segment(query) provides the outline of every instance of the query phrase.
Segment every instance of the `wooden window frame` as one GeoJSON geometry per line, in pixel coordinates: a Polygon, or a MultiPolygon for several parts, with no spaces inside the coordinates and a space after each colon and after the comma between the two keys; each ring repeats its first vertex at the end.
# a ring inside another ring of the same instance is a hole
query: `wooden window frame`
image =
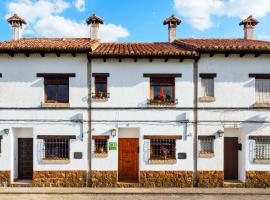
{"type": "Polygon", "coordinates": [[[69,103],[69,78],[67,77],[44,77],[44,85],[45,103],[69,103]],[[68,97],[67,101],[61,101],[58,99],[59,95],[58,94],[60,85],[66,85],[68,89],[67,92],[68,97]],[[56,85],[57,88],[56,93],[56,100],[48,100],[48,95],[47,86],[49,85],[56,85]]]}
{"type": "Polygon", "coordinates": [[[148,102],[148,104],[156,104],[160,105],[167,104],[176,104],[177,102],[176,98],[175,97],[175,77],[168,77],[164,76],[164,77],[157,76],[153,76],[151,77],[150,78],[150,98],[148,102]],[[168,86],[171,87],[172,91],[172,98],[168,99],[158,100],[154,99],[153,88],[154,87],[156,86],[160,86],[160,90],[164,90],[164,87],[168,86]]]}
{"type": "Polygon", "coordinates": [[[97,99],[105,99],[109,98],[108,87],[108,81],[109,73],[94,73],[91,75],[95,78],[94,81],[94,93],[92,93],[92,98],[97,99]],[[105,84],[105,92],[104,94],[98,91],[98,84],[105,84]]]}

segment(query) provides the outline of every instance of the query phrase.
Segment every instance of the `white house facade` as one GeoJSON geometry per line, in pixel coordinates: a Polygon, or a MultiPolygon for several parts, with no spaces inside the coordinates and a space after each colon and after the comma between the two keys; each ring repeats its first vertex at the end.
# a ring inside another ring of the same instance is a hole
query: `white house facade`
{"type": "Polygon", "coordinates": [[[38,38],[26,39],[20,38],[20,27],[27,23],[16,14],[8,20],[13,28],[13,40],[0,43],[0,186],[11,186],[25,184],[41,187],[180,187],[221,187],[225,186],[250,187],[270,187],[270,112],[270,73],[269,66],[270,42],[254,40],[253,29],[258,22],[250,17],[239,24],[244,25],[245,39],[176,39],[176,27],[182,22],[173,15],[163,22],[169,27],[169,43],[103,43],[97,39],[97,30],[104,20],[94,15],[86,20],[91,26],[91,38],[72,39],[64,38],[38,38]]]}

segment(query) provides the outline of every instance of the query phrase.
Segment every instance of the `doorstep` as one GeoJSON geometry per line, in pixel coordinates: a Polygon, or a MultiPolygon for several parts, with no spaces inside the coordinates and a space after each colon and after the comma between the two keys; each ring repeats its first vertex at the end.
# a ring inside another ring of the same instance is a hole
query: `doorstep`
{"type": "Polygon", "coordinates": [[[245,183],[242,182],[238,180],[224,180],[223,187],[226,188],[245,188],[245,183]]]}
{"type": "Polygon", "coordinates": [[[21,180],[17,180],[11,183],[10,187],[32,187],[32,180],[24,179],[19,179],[21,180]]]}

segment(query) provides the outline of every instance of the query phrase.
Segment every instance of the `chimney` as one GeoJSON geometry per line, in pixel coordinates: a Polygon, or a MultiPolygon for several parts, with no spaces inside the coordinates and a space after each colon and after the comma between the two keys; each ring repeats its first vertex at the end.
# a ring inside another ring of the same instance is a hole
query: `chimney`
{"type": "Polygon", "coordinates": [[[181,20],[176,17],[173,14],[172,16],[164,20],[163,25],[168,25],[168,40],[169,42],[173,42],[176,38],[176,29],[179,24],[180,26],[181,20]]]}
{"type": "Polygon", "coordinates": [[[244,26],[244,39],[248,40],[252,40],[255,39],[254,36],[254,27],[259,23],[256,19],[255,20],[251,14],[249,17],[240,22],[239,26],[244,26]]]}
{"type": "Polygon", "coordinates": [[[100,24],[104,24],[104,20],[103,19],[99,17],[94,14],[86,20],[86,22],[88,25],[91,24],[90,33],[90,38],[94,40],[98,40],[99,39],[98,36],[99,26],[100,24]]]}
{"type": "Polygon", "coordinates": [[[11,24],[12,30],[12,40],[17,40],[21,38],[21,32],[23,24],[27,25],[26,24],[26,21],[22,18],[20,17],[16,14],[15,14],[6,20],[9,22],[7,23],[11,24]]]}

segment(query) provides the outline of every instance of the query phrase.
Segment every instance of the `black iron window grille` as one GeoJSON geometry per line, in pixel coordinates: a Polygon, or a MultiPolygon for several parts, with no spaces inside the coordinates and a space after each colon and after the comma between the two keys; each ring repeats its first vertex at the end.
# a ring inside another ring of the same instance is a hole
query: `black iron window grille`
{"type": "Polygon", "coordinates": [[[176,140],[174,139],[151,139],[150,142],[150,160],[175,160],[176,158],[176,140]]]}
{"type": "Polygon", "coordinates": [[[94,153],[97,154],[107,154],[108,152],[108,143],[107,139],[95,139],[94,142],[95,142],[95,146],[94,153]]]}
{"type": "Polygon", "coordinates": [[[255,160],[270,160],[270,137],[256,137],[255,140],[255,160]]]}
{"type": "Polygon", "coordinates": [[[70,144],[70,138],[60,137],[46,137],[48,138],[44,138],[42,156],[43,154],[42,159],[45,160],[67,160],[71,157],[69,156],[70,144]]]}
{"type": "Polygon", "coordinates": [[[200,146],[200,150],[199,151],[201,156],[204,155],[213,155],[214,153],[214,141],[215,137],[204,136],[200,136],[199,139],[200,146]]]}

